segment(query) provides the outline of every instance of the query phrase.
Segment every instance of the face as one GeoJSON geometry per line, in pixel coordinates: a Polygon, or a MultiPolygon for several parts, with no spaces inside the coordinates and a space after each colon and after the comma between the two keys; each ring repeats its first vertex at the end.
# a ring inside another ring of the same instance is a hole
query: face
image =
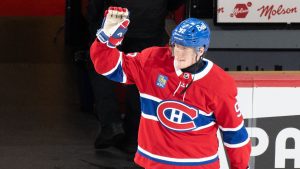
{"type": "Polygon", "coordinates": [[[200,58],[200,57],[203,53],[204,52],[204,48],[202,47],[198,53],[195,49],[196,48],[186,47],[181,45],[175,44],[174,49],[174,55],[177,66],[177,68],[182,69],[186,68],[192,65],[197,62],[200,58]]]}

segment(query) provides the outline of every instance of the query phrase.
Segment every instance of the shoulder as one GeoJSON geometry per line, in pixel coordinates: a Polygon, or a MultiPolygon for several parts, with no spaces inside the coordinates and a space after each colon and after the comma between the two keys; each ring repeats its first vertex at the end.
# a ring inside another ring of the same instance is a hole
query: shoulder
{"type": "Polygon", "coordinates": [[[157,62],[161,61],[159,60],[164,60],[172,57],[171,51],[169,47],[161,47],[153,46],[155,47],[150,47],[143,50],[141,52],[142,57],[145,59],[147,58],[147,60],[153,60],[157,62]]]}
{"type": "Polygon", "coordinates": [[[231,95],[236,93],[236,85],[235,81],[232,76],[231,76],[216,64],[213,64],[212,70],[210,71],[209,76],[209,80],[212,82],[211,85],[212,90],[216,91],[217,96],[218,95],[222,94],[223,95],[231,95]]]}
{"type": "Polygon", "coordinates": [[[138,61],[135,63],[139,63],[143,68],[143,69],[147,68],[163,66],[163,64],[166,64],[167,60],[171,60],[172,59],[171,50],[167,47],[148,47],[150,48],[146,48],[140,52],[128,53],[124,56],[127,58],[131,60],[132,59],[138,61]]]}
{"type": "Polygon", "coordinates": [[[154,47],[150,47],[143,50],[142,50],[141,54],[142,53],[149,55],[157,56],[158,54],[158,56],[161,55],[171,55],[171,51],[169,47],[164,47],[152,46],[154,47]]]}
{"type": "Polygon", "coordinates": [[[229,74],[216,64],[214,64],[213,69],[214,69],[213,73],[215,74],[213,75],[217,77],[215,78],[221,82],[228,83],[234,83],[234,81],[233,77],[229,75],[229,74]]]}

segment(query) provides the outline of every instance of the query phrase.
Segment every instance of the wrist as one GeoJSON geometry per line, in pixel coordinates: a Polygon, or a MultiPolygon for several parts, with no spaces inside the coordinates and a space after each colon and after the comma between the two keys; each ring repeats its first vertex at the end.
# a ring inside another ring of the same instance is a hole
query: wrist
{"type": "Polygon", "coordinates": [[[104,29],[99,29],[96,34],[97,39],[102,43],[111,48],[115,48],[118,44],[118,43],[114,41],[120,41],[120,40],[112,38],[111,36],[107,36],[107,34],[102,30],[104,29]]]}
{"type": "Polygon", "coordinates": [[[109,36],[107,36],[105,32],[104,33],[103,29],[98,29],[96,35],[97,39],[101,42],[103,43],[107,43],[108,39],[109,41],[109,36]]]}

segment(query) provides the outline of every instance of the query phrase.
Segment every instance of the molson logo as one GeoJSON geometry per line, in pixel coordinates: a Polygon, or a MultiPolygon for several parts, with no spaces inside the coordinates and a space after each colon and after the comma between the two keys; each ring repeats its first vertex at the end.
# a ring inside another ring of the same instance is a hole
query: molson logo
{"type": "Polygon", "coordinates": [[[246,4],[236,4],[236,6],[235,6],[233,11],[230,15],[231,17],[242,18],[246,18],[246,17],[249,12],[248,8],[252,6],[252,4],[253,3],[249,2],[246,4]]]}
{"type": "Polygon", "coordinates": [[[268,20],[270,20],[272,16],[279,15],[285,15],[295,13],[297,13],[297,7],[288,8],[284,8],[283,5],[279,5],[278,7],[274,7],[274,5],[268,5],[264,6],[266,5],[263,6],[256,11],[261,11],[260,16],[261,17],[265,16],[266,18],[267,16],[268,20]]]}

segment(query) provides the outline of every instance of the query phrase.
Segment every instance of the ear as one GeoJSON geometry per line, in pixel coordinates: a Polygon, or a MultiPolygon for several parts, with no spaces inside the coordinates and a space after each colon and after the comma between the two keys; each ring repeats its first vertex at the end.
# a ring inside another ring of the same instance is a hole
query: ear
{"type": "Polygon", "coordinates": [[[197,62],[199,60],[204,53],[205,52],[204,47],[201,47],[197,53],[197,62]]]}
{"type": "Polygon", "coordinates": [[[204,47],[201,47],[199,50],[200,56],[202,56],[203,55],[205,51],[204,47]]]}

